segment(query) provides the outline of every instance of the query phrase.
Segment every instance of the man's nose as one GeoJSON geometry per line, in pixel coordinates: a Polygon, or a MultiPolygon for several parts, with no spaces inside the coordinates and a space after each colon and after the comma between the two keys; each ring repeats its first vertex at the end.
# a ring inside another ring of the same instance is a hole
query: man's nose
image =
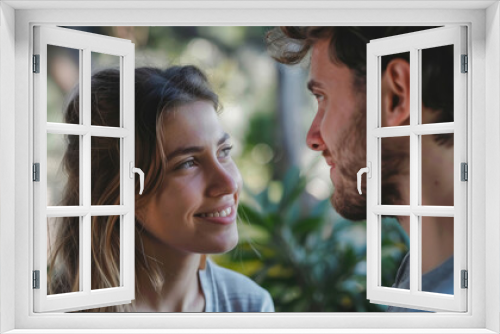
{"type": "Polygon", "coordinates": [[[307,134],[306,141],[307,146],[312,150],[317,151],[324,151],[326,148],[326,146],[321,135],[320,127],[322,120],[322,113],[318,112],[313,120],[311,125],[307,134]]]}
{"type": "Polygon", "coordinates": [[[238,184],[236,178],[230,170],[220,163],[216,163],[212,170],[210,171],[209,176],[210,177],[208,189],[208,195],[212,197],[217,197],[229,194],[235,194],[238,190],[238,184]]]}

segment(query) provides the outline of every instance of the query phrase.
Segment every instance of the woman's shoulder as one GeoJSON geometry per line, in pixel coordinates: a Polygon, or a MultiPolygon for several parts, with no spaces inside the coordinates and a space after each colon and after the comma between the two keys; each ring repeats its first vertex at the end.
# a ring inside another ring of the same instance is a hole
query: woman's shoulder
{"type": "Polygon", "coordinates": [[[210,294],[212,298],[207,298],[207,303],[211,302],[215,312],[274,312],[274,306],[269,292],[261,287],[248,277],[232,270],[221,267],[212,261],[207,259],[207,264],[203,276],[206,282],[201,282],[204,286],[204,290],[211,290],[205,291],[205,295],[210,294]]]}

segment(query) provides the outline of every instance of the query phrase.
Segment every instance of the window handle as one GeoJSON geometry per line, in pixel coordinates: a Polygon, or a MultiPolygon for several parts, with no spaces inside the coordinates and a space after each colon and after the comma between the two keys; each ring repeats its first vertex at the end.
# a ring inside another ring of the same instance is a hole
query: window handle
{"type": "Polygon", "coordinates": [[[140,180],[140,189],[139,194],[142,195],[144,188],[144,172],[139,168],[133,167],[133,162],[130,162],[129,165],[129,171],[130,171],[129,175],[131,179],[134,179],[134,173],[135,173],[139,174],[140,180]]]}
{"type": "Polygon", "coordinates": [[[371,178],[371,162],[368,162],[368,166],[364,168],[361,168],[357,173],[357,188],[360,195],[362,194],[361,187],[361,178],[363,173],[367,173],[367,178],[371,178]]]}

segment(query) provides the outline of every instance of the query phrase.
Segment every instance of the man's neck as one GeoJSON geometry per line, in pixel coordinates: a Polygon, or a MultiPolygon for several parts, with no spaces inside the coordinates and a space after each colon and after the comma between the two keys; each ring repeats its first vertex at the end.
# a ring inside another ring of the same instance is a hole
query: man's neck
{"type": "MultiPolygon", "coordinates": [[[[447,217],[421,217],[421,238],[422,242],[421,246],[422,262],[422,273],[424,274],[436,268],[453,255],[453,218],[447,217]]],[[[409,217],[405,216],[403,217],[398,217],[398,220],[405,231],[410,237],[410,226],[409,217]]],[[[412,246],[410,243],[410,249],[412,246]]]]}

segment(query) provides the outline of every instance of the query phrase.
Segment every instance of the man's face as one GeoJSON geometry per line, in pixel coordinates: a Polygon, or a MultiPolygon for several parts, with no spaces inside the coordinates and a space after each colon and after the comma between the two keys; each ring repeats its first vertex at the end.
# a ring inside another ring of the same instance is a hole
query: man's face
{"type": "Polygon", "coordinates": [[[321,151],[327,163],[330,167],[330,177],[335,188],[331,201],[338,213],[348,219],[357,220],[366,219],[366,198],[357,193],[356,176],[358,170],[366,166],[366,121],[365,90],[357,91],[354,82],[354,73],[345,65],[332,63],[329,57],[329,40],[320,40],[312,48],[309,89],[317,99],[318,105],[318,110],[308,132],[306,141],[309,148],[316,151],[321,151]]]}

